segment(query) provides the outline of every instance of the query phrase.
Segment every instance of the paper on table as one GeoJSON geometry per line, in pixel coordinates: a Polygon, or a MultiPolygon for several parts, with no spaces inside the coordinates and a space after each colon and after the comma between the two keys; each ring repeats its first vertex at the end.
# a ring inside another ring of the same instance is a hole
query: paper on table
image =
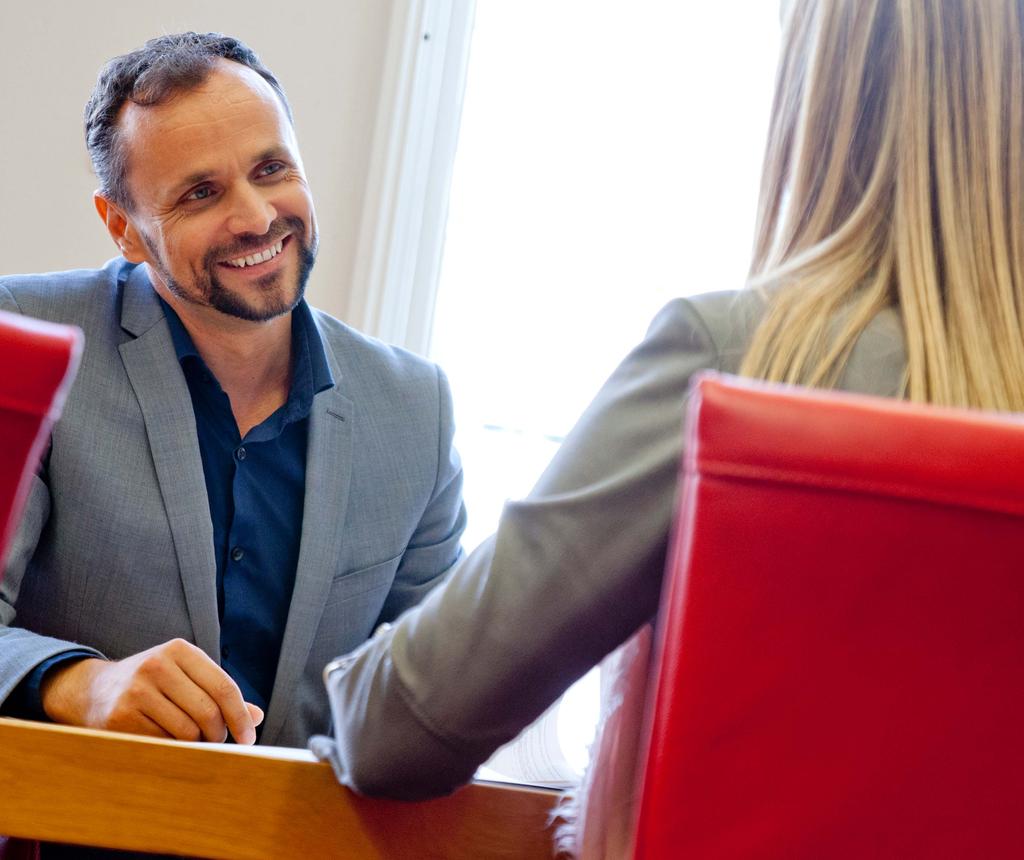
{"type": "Polygon", "coordinates": [[[568,762],[561,748],[558,732],[558,720],[559,700],[515,739],[497,750],[494,754],[475,774],[478,779],[554,788],[566,788],[576,785],[582,774],[568,762]]]}
{"type": "Polygon", "coordinates": [[[214,749],[221,751],[265,757],[317,763],[317,759],[308,749],[302,748],[254,745],[244,745],[231,743],[185,742],[177,741],[177,745],[206,749],[214,749]]]}

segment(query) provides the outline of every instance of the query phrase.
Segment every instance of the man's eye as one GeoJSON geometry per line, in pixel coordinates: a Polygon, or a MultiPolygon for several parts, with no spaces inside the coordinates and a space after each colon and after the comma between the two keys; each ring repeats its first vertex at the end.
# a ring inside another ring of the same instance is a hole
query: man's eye
{"type": "Polygon", "coordinates": [[[284,169],[284,164],[277,162],[271,162],[261,167],[257,173],[261,176],[269,176],[279,172],[284,169]]]}
{"type": "Polygon", "coordinates": [[[186,195],[184,199],[187,201],[200,201],[205,200],[212,196],[213,190],[207,186],[201,186],[186,195]]]}

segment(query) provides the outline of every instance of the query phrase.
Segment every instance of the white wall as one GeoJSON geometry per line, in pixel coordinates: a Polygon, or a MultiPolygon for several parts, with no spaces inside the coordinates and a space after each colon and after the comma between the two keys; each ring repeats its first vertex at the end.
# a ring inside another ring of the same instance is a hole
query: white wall
{"type": "Polygon", "coordinates": [[[184,30],[216,30],[241,38],[260,54],[282,83],[292,103],[301,149],[316,201],[321,235],[320,256],[309,287],[311,302],[343,318],[356,248],[392,9],[405,0],[305,0],[299,4],[263,0],[90,0],[0,0],[0,274],[99,266],[116,252],[91,204],[95,181],[83,141],[82,112],[100,67],[110,57],[136,48],[153,35],[184,30]]]}

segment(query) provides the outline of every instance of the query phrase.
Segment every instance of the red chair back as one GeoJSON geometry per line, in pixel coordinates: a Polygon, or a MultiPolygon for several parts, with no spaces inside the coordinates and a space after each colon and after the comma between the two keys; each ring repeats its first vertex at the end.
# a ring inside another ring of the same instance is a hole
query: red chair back
{"type": "Polygon", "coordinates": [[[58,416],[76,370],[82,346],[82,336],[77,328],[38,321],[0,311],[0,579],[3,572],[3,560],[19,519],[31,479],[47,441],[50,428],[58,416]]]}
{"type": "Polygon", "coordinates": [[[642,770],[635,852],[638,858],[724,858],[1003,857],[1024,855],[1024,565],[1024,424],[1014,419],[835,393],[820,393],[705,374],[694,386],[688,419],[681,502],[661,614],[649,710],[650,740],[642,770]]]}

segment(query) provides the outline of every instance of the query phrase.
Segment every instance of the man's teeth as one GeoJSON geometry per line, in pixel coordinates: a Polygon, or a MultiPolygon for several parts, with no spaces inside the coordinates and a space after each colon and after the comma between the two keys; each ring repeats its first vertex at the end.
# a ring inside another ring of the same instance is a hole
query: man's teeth
{"type": "Polygon", "coordinates": [[[239,268],[255,265],[269,260],[276,256],[283,249],[283,239],[261,252],[247,256],[227,261],[228,265],[239,268]]]}

